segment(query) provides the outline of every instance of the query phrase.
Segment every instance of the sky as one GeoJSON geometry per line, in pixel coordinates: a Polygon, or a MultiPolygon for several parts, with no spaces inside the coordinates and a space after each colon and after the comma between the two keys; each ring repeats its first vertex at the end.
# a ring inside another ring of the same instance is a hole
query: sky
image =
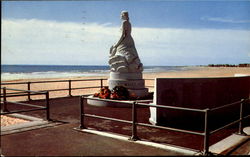
{"type": "Polygon", "coordinates": [[[1,64],[26,64],[49,65],[108,65],[108,59],[110,47],[117,42],[120,36],[120,12],[124,10],[129,12],[130,21],[132,25],[132,36],[141,61],[145,65],[175,66],[192,65],[223,64],[231,64],[250,63],[250,1],[221,1],[157,0],[115,0],[79,1],[2,1],[1,34],[1,64]]]}

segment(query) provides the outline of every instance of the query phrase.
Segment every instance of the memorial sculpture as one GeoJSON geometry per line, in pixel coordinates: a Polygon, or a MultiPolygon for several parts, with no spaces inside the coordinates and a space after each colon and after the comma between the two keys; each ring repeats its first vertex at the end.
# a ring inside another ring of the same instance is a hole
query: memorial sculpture
{"type": "Polygon", "coordinates": [[[121,14],[122,23],[121,30],[122,32],[119,41],[110,48],[110,53],[109,62],[111,69],[112,72],[142,72],[143,70],[143,66],[140,60],[135,47],[134,41],[131,35],[131,24],[129,21],[128,12],[124,11],[121,14]]]}
{"type": "Polygon", "coordinates": [[[122,86],[128,89],[128,90],[131,96],[132,95],[142,97],[148,94],[148,90],[145,86],[145,82],[142,78],[143,65],[141,62],[136,49],[134,41],[131,35],[131,24],[129,21],[129,16],[127,11],[122,11],[121,14],[121,18],[122,22],[121,27],[121,33],[122,31],[120,38],[117,43],[112,46],[111,45],[110,52],[109,61],[110,69],[109,88],[111,91],[114,87],[118,86],[122,86]]]}

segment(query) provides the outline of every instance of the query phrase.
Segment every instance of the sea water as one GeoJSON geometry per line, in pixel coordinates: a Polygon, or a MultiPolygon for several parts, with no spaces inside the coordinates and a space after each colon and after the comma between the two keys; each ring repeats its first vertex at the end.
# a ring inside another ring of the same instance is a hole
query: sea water
{"type": "MultiPolygon", "coordinates": [[[[73,78],[91,76],[104,77],[108,78],[110,70],[109,66],[103,66],[75,65],[1,65],[1,81],[18,80],[23,79],[52,78],[73,78]]],[[[160,72],[179,71],[186,70],[190,67],[180,66],[144,66],[144,70],[143,73],[155,73],[160,72]]]]}

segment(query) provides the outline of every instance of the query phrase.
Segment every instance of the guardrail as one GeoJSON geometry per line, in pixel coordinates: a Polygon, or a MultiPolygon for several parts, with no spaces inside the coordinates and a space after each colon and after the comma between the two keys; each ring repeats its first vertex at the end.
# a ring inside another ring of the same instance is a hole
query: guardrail
{"type": "MultiPolygon", "coordinates": [[[[109,80],[106,78],[102,78],[100,79],[87,79],[71,80],[58,80],[44,81],[40,81],[24,82],[17,82],[5,83],[1,83],[1,86],[8,85],[15,85],[26,84],[27,86],[27,91],[30,91],[31,90],[31,86],[32,84],[49,83],[64,82],[68,82],[68,88],[58,89],[53,89],[45,90],[50,92],[59,91],[68,91],[68,96],[72,96],[72,90],[86,89],[97,88],[102,88],[104,85],[104,81],[105,81],[109,80]],[[72,88],[72,82],[79,82],[81,81],[100,81],[100,85],[98,86],[79,87],[72,88]]],[[[27,99],[28,101],[32,100],[31,98],[31,94],[28,92],[28,96],[27,94],[28,99],[27,99]]],[[[151,88],[155,87],[153,86],[147,86],[145,87],[151,88]]],[[[144,79],[147,80],[154,81],[154,79],[144,79]]],[[[18,94],[20,93],[15,93],[18,94]]],[[[1,94],[2,96],[2,93],[1,94]]]]}
{"type": "Polygon", "coordinates": [[[47,91],[38,91],[24,90],[9,88],[4,87],[0,88],[3,90],[3,95],[1,95],[1,98],[3,98],[3,102],[1,99],[1,103],[3,103],[3,108],[0,114],[1,115],[6,115],[16,113],[28,112],[41,110],[45,110],[46,112],[46,119],[47,121],[51,121],[50,116],[50,109],[49,96],[49,92],[47,91]],[[7,101],[7,97],[12,97],[25,96],[29,94],[30,95],[45,95],[45,107],[35,105],[24,103],[11,101],[7,101]],[[8,108],[8,103],[20,105],[27,106],[35,108],[36,109],[30,109],[14,111],[9,111],[8,108]],[[16,91],[20,91],[19,92],[7,93],[6,90],[16,91]],[[11,95],[8,95],[9,94],[11,95]]]}
{"type": "MultiPolygon", "coordinates": [[[[249,101],[249,99],[243,99],[239,101],[229,104],[215,108],[209,109],[210,108],[204,109],[196,109],[179,107],[171,106],[158,105],[148,104],[139,103],[135,101],[131,102],[121,102],[119,103],[124,103],[131,104],[132,110],[131,117],[132,115],[132,121],[125,120],[121,119],[107,117],[89,114],[85,113],[84,106],[84,100],[90,99],[95,100],[101,100],[98,98],[92,98],[88,97],[80,96],[80,129],[84,129],[88,127],[86,127],[84,121],[84,117],[89,117],[120,122],[130,124],[132,125],[132,134],[130,138],[130,140],[139,140],[139,138],[137,135],[137,126],[144,126],[154,128],[169,130],[174,131],[191,134],[202,136],[204,137],[203,143],[203,150],[199,150],[197,151],[202,151],[203,155],[207,155],[210,153],[209,150],[209,140],[211,135],[225,128],[233,125],[234,124],[239,123],[239,129],[238,133],[243,135],[243,131],[242,122],[243,120],[250,117],[250,115],[243,117],[243,105],[246,104],[245,102],[249,101]],[[204,114],[204,130],[203,132],[199,132],[193,131],[174,128],[171,127],[159,126],[143,123],[139,123],[137,120],[137,107],[139,106],[143,106],[169,109],[180,110],[194,112],[199,112],[204,114]],[[236,120],[217,129],[213,130],[210,129],[208,124],[210,116],[210,114],[214,111],[222,108],[226,108],[235,105],[239,105],[240,103],[240,112],[239,110],[240,115],[239,119],[236,120]]],[[[106,99],[102,99],[103,101],[112,102],[120,102],[118,101],[106,99]]]]}

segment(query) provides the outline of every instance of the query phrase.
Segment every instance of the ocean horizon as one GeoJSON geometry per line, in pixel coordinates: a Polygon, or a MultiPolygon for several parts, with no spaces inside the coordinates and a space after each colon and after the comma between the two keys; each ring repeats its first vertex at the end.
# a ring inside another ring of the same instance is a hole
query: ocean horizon
{"type": "MultiPolygon", "coordinates": [[[[1,81],[19,80],[22,79],[34,79],[55,78],[65,78],[93,76],[102,77],[107,77],[109,76],[110,68],[109,66],[97,65],[7,65],[3,64],[2,66],[1,64],[1,81]]],[[[143,73],[156,73],[160,72],[181,71],[190,70],[190,68],[193,68],[197,66],[144,66],[144,70],[143,73]]]]}

